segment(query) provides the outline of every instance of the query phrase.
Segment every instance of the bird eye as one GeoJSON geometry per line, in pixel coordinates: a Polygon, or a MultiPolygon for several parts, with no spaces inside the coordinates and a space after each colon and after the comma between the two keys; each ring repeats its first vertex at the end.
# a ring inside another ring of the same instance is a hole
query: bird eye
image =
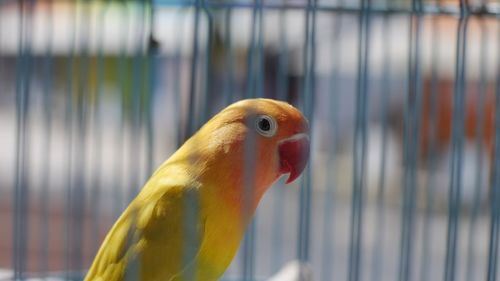
{"type": "Polygon", "coordinates": [[[277,131],[277,123],[273,117],[265,115],[259,115],[261,116],[257,116],[256,121],[255,123],[257,132],[263,136],[267,137],[271,137],[275,135],[277,131]]]}

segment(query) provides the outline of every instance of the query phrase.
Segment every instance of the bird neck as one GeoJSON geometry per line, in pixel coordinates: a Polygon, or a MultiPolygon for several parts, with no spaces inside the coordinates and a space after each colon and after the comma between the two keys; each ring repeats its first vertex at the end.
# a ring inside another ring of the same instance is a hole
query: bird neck
{"type": "Polygon", "coordinates": [[[171,158],[171,162],[183,163],[187,169],[187,173],[203,184],[203,192],[214,195],[218,202],[223,202],[226,208],[232,212],[239,214],[243,221],[249,221],[254,214],[257,207],[264,193],[278,177],[279,173],[274,173],[272,168],[268,165],[264,166],[256,164],[268,162],[259,154],[249,156],[244,149],[243,139],[234,138],[232,142],[228,143],[213,140],[206,142],[200,141],[197,135],[184,144],[171,158]],[[252,156],[254,161],[246,161],[252,156]]]}

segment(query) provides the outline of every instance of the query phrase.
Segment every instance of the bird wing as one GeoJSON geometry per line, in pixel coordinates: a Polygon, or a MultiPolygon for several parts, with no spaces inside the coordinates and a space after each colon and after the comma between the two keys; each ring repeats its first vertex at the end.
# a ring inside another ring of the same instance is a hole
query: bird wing
{"type": "Polygon", "coordinates": [[[204,234],[204,227],[205,221],[198,209],[198,195],[197,188],[182,186],[161,187],[155,186],[147,186],[128,207],[114,225],[106,237],[93,263],[85,280],[90,281],[120,281],[125,279],[134,280],[170,280],[179,275],[195,274],[193,264],[199,251],[204,234]]]}

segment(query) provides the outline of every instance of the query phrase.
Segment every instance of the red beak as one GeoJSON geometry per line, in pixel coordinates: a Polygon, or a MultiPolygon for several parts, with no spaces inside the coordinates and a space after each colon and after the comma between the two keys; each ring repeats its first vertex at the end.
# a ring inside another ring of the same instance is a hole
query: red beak
{"type": "Polygon", "coordinates": [[[279,172],[282,174],[290,174],[286,182],[287,184],[292,182],[300,176],[306,165],[309,157],[310,148],[309,143],[309,137],[305,134],[297,134],[291,137],[280,142],[278,146],[279,155],[280,159],[280,163],[279,172]]]}

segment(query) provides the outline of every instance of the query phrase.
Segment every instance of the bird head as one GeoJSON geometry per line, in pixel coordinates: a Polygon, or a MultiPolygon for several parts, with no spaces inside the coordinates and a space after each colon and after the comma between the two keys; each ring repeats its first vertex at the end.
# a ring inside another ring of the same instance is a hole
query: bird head
{"type": "Polygon", "coordinates": [[[309,127],[308,122],[300,111],[288,103],[269,99],[247,99],[235,103],[224,109],[210,120],[186,143],[184,150],[192,156],[192,161],[198,169],[197,173],[202,177],[205,182],[212,182],[221,192],[237,201],[244,197],[246,201],[249,196],[244,192],[249,189],[253,194],[253,201],[257,204],[265,191],[282,175],[289,175],[286,183],[290,183],[299,177],[306,165],[309,155],[309,127]]]}

